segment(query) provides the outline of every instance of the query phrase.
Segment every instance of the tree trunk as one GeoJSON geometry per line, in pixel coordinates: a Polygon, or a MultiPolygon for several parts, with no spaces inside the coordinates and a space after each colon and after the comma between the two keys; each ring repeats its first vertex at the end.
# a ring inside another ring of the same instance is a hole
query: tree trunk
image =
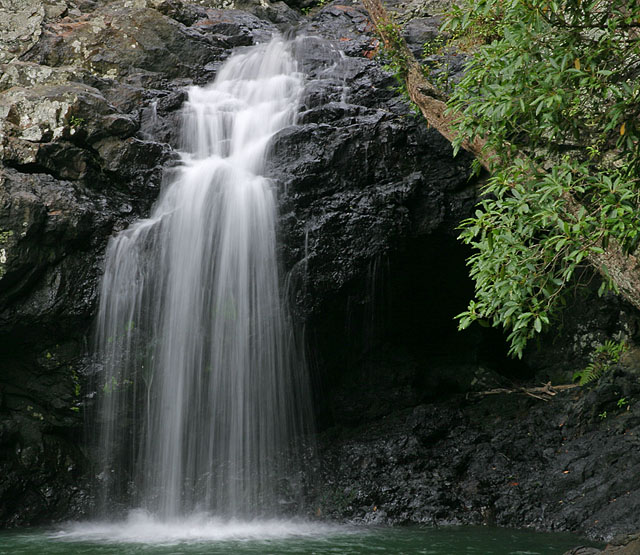
{"type": "MultiPolygon", "coordinates": [[[[404,62],[403,76],[410,99],[416,104],[429,124],[441,133],[448,141],[453,141],[457,135],[454,129],[455,114],[445,114],[447,95],[428,81],[421,67],[406,44],[380,0],[362,0],[381,39],[386,48],[396,53],[397,57],[404,62]]],[[[605,253],[590,253],[586,259],[607,279],[611,279],[622,296],[640,311],[640,260],[635,256],[626,253],[618,242],[611,239],[606,246],[600,244],[605,253]]],[[[461,146],[476,157],[482,166],[490,172],[499,159],[496,153],[484,149],[487,142],[478,138],[472,142],[464,141],[461,146]]],[[[568,212],[576,216],[580,207],[579,202],[568,193],[564,193],[563,198],[568,212]]]]}

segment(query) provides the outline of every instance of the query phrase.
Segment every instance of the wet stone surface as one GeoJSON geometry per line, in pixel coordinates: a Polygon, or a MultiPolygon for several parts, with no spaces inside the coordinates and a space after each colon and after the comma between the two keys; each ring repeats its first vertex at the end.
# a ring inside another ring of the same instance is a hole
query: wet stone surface
{"type": "Polygon", "coordinates": [[[316,514],[358,522],[388,524],[487,524],[511,527],[571,531],[607,542],[617,536],[631,534],[638,530],[640,510],[640,391],[639,368],[616,368],[595,386],[563,391],[547,402],[520,393],[461,396],[397,412],[355,428],[332,428],[321,436],[317,471],[321,477],[313,504],[316,514]]]}

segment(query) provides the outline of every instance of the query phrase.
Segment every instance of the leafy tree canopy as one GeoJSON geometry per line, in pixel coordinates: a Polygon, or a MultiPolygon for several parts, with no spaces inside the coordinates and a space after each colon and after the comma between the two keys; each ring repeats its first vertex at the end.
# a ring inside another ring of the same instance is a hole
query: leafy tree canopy
{"type": "MultiPolygon", "coordinates": [[[[492,176],[487,180],[475,216],[462,223],[461,240],[475,248],[468,265],[477,290],[467,310],[459,316],[461,329],[476,321],[506,328],[513,355],[521,356],[527,340],[547,327],[562,304],[562,297],[587,261],[602,260],[613,243],[620,254],[633,260],[640,240],[640,2],[634,0],[468,0],[464,7],[456,8],[444,26],[452,32],[470,35],[479,27],[489,42],[476,48],[465,76],[450,98],[449,113],[455,115],[456,149],[466,140],[486,139],[485,151],[491,155],[492,176]]],[[[607,279],[607,263],[598,267],[605,276],[600,292],[617,288],[619,279],[607,279]]]]}

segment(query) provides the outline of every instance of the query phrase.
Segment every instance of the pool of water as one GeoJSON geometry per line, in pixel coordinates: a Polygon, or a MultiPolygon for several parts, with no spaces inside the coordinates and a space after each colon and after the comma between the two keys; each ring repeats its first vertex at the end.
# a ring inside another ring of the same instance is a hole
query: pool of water
{"type": "Polygon", "coordinates": [[[547,555],[560,554],[577,545],[598,545],[568,534],[545,533],[484,527],[408,528],[352,527],[301,521],[223,521],[206,517],[194,517],[180,521],[164,522],[156,520],[142,513],[133,513],[126,521],[71,523],[50,528],[28,529],[0,532],[0,554],[23,555],[127,554],[165,555],[192,554],[318,554],[422,554],[445,555],[468,554],[497,555],[547,555]]]}

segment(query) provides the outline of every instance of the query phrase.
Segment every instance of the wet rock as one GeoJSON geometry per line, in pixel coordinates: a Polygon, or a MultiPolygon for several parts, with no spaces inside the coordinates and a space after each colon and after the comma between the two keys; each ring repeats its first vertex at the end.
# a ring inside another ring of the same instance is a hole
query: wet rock
{"type": "MultiPolygon", "coordinates": [[[[96,241],[95,233],[108,226],[111,216],[101,200],[79,190],[70,183],[42,174],[24,174],[5,168],[0,175],[0,203],[3,209],[0,215],[2,258],[0,289],[0,329],[6,334],[19,333],[30,327],[36,328],[45,324],[49,311],[53,311],[48,325],[59,326],[63,313],[79,310],[87,316],[93,310],[91,305],[83,306],[87,299],[84,295],[75,301],[74,297],[80,292],[66,289],[80,277],[61,271],[77,272],[78,268],[72,263],[74,251],[82,251],[101,247],[103,239],[96,241]],[[51,279],[40,294],[35,285],[40,279],[51,279]],[[38,301],[28,301],[30,294],[36,294],[38,301]],[[20,305],[14,302],[21,298],[20,305]]],[[[90,271],[96,277],[99,268],[91,268],[91,259],[83,273],[90,271]]]]}
{"type": "Polygon", "coordinates": [[[96,302],[95,292],[99,270],[94,263],[111,215],[99,200],[81,192],[69,182],[60,181],[47,174],[25,174],[6,168],[0,171],[0,315],[0,348],[3,371],[0,383],[2,431],[0,435],[0,494],[2,498],[0,518],[4,525],[17,525],[44,519],[61,518],[72,512],[72,507],[81,508],[84,456],[73,438],[82,433],[81,400],[77,357],[84,347],[83,338],[96,302]],[[55,492],[44,497],[44,491],[55,492]]]}
{"type": "Polygon", "coordinates": [[[100,170],[94,162],[95,155],[88,147],[102,137],[113,136],[121,138],[130,136],[138,130],[138,123],[130,116],[118,113],[106,100],[98,90],[78,83],[53,84],[40,84],[29,87],[13,87],[0,94],[0,112],[3,116],[0,152],[5,164],[17,167],[25,166],[39,169],[64,179],[79,179],[99,174],[100,170]],[[93,169],[94,175],[89,175],[93,169]]]}
{"type": "Polygon", "coordinates": [[[433,16],[440,16],[450,11],[451,7],[454,3],[452,0],[411,0],[407,2],[391,0],[390,4],[399,15],[402,21],[409,21],[414,18],[433,16]]]}
{"type": "Polygon", "coordinates": [[[366,15],[357,4],[335,2],[320,10],[298,33],[321,38],[296,42],[296,51],[308,80],[298,125],[279,134],[274,141],[268,173],[279,185],[281,252],[297,317],[306,323],[306,335],[312,354],[318,393],[317,410],[321,427],[335,421],[353,425],[391,412],[394,408],[414,406],[445,391],[464,390],[481,370],[477,360],[477,346],[450,341],[456,330],[451,318],[463,309],[471,289],[464,267],[464,252],[453,239],[455,225],[475,204],[475,188],[469,180],[469,157],[453,157],[449,143],[414,114],[397,89],[395,79],[372,54],[376,46],[366,15]],[[459,370],[460,381],[450,380],[454,360],[459,370]],[[439,309],[439,298],[451,299],[444,309],[439,309]],[[432,355],[424,347],[439,344],[432,355]],[[461,361],[458,352],[465,351],[470,357],[461,361]],[[451,346],[451,354],[444,353],[444,345],[451,346]]]}
{"type": "Polygon", "coordinates": [[[271,22],[278,26],[279,29],[284,32],[301,22],[301,17],[299,13],[291,8],[285,2],[279,1],[266,4],[260,3],[251,9],[251,12],[260,18],[271,22]]]}
{"type": "Polygon", "coordinates": [[[356,277],[362,276],[373,259],[396,248],[403,237],[424,236],[448,228],[472,205],[475,193],[468,181],[468,157],[453,159],[450,146],[438,133],[427,128],[421,117],[416,117],[395,90],[393,77],[381,69],[381,63],[368,57],[374,38],[366,32],[368,21],[360,6],[334,4],[318,12],[311,22],[301,27],[300,34],[321,36],[323,40],[300,42],[298,54],[309,80],[299,125],[280,134],[274,142],[270,173],[281,185],[280,207],[285,267],[293,268],[295,279],[304,280],[304,291],[299,291],[298,306],[302,313],[313,312],[330,294],[339,290],[356,277]]]}
{"type": "Polygon", "coordinates": [[[565,555],[594,555],[602,553],[614,555],[637,555],[640,551],[640,534],[631,534],[622,536],[613,540],[602,550],[593,548],[583,547],[577,547],[565,553],[565,555]]]}
{"type": "Polygon", "coordinates": [[[425,44],[434,43],[438,39],[442,40],[442,36],[438,30],[442,22],[441,18],[435,18],[431,17],[427,18],[412,18],[407,24],[403,26],[403,35],[409,47],[417,57],[421,57],[425,44]]]}
{"type": "MultiPolygon", "coordinates": [[[[72,66],[84,69],[99,77],[113,79],[130,79],[137,74],[144,75],[150,81],[183,77],[199,81],[212,79],[213,73],[207,66],[211,61],[223,59],[232,47],[251,44],[257,40],[264,40],[270,36],[270,25],[249,14],[194,6],[185,9],[188,15],[166,3],[157,3],[163,10],[153,9],[154,2],[140,2],[118,1],[98,8],[90,13],[67,17],[45,25],[42,37],[26,58],[50,66],[72,66]]],[[[181,2],[172,6],[185,6],[181,2]]]]}
{"type": "Polygon", "coordinates": [[[90,73],[78,68],[70,67],[55,68],[30,62],[15,61],[10,64],[4,64],[0,66],[2,73],[0,77],[0,90],[4,90],[13,87],[32,87],[38,85],[63,85],[73,81],[80,82],[85,82],[91,80],[90,73]]]}
{"type": "Polygon", "coordinates": [[[318,469],[323,478],[313,506],[317,512],[355,522],[366,522],[373,518],[387,524],[496,524],[501,526],[570,531],[607,541],[616,535],[632,533],[640,527],[639,459],[640,419],[637,414],[640,390],[637,374],[619,368],[595,386],[558,394],[550,403],[523,395],[489,395],[472,400],[461,397],[397,412],[360,428],[327,431],[322,439],[318,469]],[[626,391],[632,401],[629,409],[616,403],[626,391]],[[349,491],[340,504],[336,499],[344,491],[349,491]]]}

